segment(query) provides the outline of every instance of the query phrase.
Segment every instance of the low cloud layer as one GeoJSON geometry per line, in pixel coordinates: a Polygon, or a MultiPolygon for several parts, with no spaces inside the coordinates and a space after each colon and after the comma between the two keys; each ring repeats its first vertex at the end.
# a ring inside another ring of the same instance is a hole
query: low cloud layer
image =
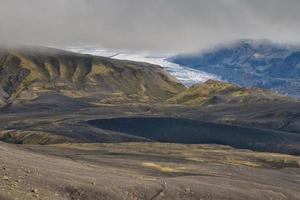
{"type": "Polygon", "coordinates": [[[33,0],[0,0],[0,43],[4,44],[13,43],[60,46],[81,45],[99,45],[107,48],[172,52],[192,51],[208,47],[217,44],[241,38],[265,38],[280,42],[300,43],[300,0],[294,0],[165,0],[53,0],[49,1],[33,0]]]}

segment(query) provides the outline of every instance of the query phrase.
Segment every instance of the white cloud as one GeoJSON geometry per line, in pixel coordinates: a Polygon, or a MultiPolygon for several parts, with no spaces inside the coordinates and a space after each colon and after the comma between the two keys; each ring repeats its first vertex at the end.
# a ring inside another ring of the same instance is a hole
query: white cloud
{"type": "Polygon", "coordinates": [[[299,34],[300,30],[300,0],[294,0],[178,0],[53,0],[49,1],[33,0],[0,0],[0,43],[19,43],[45,45],[67,45],[90,44],[103,46],[116,49],[148,50],[174,52],[195,50],[207,47],[218,43],[241,38],[265,38],[282,42],[300,42],[299,34]]]}

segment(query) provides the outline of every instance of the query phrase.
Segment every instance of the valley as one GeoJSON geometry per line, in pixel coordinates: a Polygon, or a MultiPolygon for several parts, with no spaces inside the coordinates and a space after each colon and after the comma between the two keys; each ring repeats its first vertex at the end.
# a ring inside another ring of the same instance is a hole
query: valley
{"type": "Polygon", "coordinates": [[[0,0],[0,200],[300,200],[300,0],[187,0],[164,0],[160,1],[142,0],[0,0]]]}
{"type": "Polygon", "coordinates": [[[220,81],[210,80],[187,87],[165,71],[160,66],[141,62],[128,61],[75,53],[41,47],[28,47],[24,49],[1,50],[0,75],[0,96],[1,100],[0,123],[0,199],[6,200],[17,199],[77,199],[81,200],[126,199],[131,200],[162,199],[299,199],[300,153],[300,102],[296,99],[258,88],[243,87],[220,81]]]}

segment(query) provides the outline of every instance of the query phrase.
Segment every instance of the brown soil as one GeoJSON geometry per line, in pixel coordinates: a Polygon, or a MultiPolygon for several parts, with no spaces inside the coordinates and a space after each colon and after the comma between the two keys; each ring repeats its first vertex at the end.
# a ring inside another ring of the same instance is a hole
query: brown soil
{"type": "Polygon", "coordinates": [[[104,199],[144,199],[148,200],[153,199],[247,199],[300,199],[300,170],[297,165],[276,165],[278,160],[285,160],[284,163],[299,162],[299,157],[280,154],[260,153],[242,150],[237,150],[226,146],[208,145],[192,145],[145,143],[99,144],[65,144],[50,146],[19,146],[0,143],[0,199],[8,200],[13,199],[25,200],[30,199],[56,200],[69,199],[91,200],[104,199]]]}

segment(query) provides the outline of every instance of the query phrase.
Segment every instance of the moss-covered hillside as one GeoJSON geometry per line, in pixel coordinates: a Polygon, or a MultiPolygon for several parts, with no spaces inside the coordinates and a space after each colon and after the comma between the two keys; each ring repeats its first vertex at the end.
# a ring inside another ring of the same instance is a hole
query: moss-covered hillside
{"type": "Polygon", "coordinates": [[[50,48],[38,47],[26,47],[24,48],[0,50],[0,105],[5,105],[13,102],[30,100],[35,99],[48,92],[55,92],[73,98],[86,99],[94,103],[105,103],[128,102],[132,101],[137,102],[144,102],[163,101],[183,90],[184,86],[175,79],[163,71],[161,67],[149,64],[137,62],[116,60],[107,58],[73,53],[50,48]]]}
{"type": "Polygon", "coordinates": [[[222,103],[255,103],[272,101],[272,102],[276,101],[280,101],[293,100],[270,91],[258,88],[242,88],[232,84],[220,81],[208,80],[207,82],[195,85],[178,94],[167,100],[167,103],[181,104],[192,105],[210,105],[222,103]]]}

